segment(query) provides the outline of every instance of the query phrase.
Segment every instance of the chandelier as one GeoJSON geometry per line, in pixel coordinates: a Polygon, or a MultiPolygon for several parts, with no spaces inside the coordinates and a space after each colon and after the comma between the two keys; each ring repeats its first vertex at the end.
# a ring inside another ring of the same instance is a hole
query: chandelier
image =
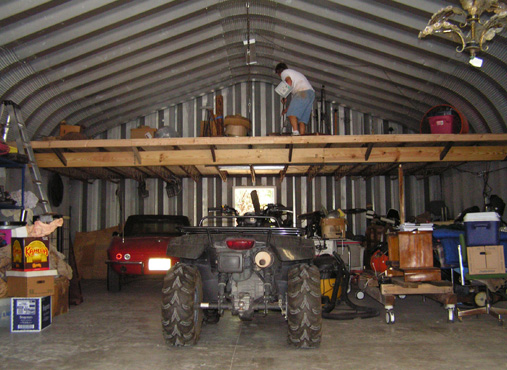
{"type": "Polygon", "coordinates": [[[482,60],[476,57],[476,53],[485,51],[489,48],[484,44],[493,39],[496,34],[500,33],[507,24],[507,3],[502,0],[460,0],[462,7],[448,6],[438,11],[433,15],[425,28],[419,34],[419,39],[432,34],[439,34],[453,41],[461,44],[456,49],[457,52],[461,52],[466,51],[470,53],[470,63],[479,68],[482,64],[482,60]]]}

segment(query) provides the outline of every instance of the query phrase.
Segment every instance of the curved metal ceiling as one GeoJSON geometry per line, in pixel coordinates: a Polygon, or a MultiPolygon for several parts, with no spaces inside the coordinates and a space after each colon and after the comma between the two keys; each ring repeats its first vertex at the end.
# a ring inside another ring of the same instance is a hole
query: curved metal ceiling
{"type": "Polygon", "coordinates": [[[320,0],[308,1],[226,0],[222,1],[200,0],[185,1],[149,0],[55,0],[7,1],[0,2],[0,95],[2,100],[10,100],[20,105],[31,138],[53,134],[60,121],[83,125],[88,135],[93,136],[119,124],[197,95],[242,81],[255,80],[278,84],[279,79],[272,70],[280,60],[303,72],[315,87],[325,86],[327,99],[417,130],[421,119],[432,106],[449,103],[466,116],[473,132],[507,133],[507,44],[505,31],[490,41],[488,52],[480,54],[485,63],[480,70],[469,65],[467,56],[454,51],[457,45],[435,36],[420,41],[417,37],[434,12],[448,5],[459,5],[459,1],[415,0],[320,0]],[[257,64],[246,66],[244,39],[255,38],[257,64]]]}

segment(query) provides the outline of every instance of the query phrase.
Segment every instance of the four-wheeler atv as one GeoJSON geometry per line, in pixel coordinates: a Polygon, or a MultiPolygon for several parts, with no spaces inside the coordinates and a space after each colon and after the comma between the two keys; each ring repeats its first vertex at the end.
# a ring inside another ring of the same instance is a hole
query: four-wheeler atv
{"type": "Polygon", "coordinates": [[[314,246],[312,241],[301,237],[301,229],[281,226],[276,217],[252,215],[238,216],[235,210],[226,206],[221,208],[221,215],[204,217],[198,227],[181,227],[184,235],[169,241],[166,255],[179,258],[180,262],[169,270],[164,280],[162,311],[163,336],[169,345],[180,346],[196,344],[200,335],[202,322],[216,323],[227,309],[242,320],[252,320],[256,312],[265,314],[270,310],[279,310],[288,322],[288,342],[299,348],[313,348],[319,346],[321,339],[322,313],[319,269],[313,264],[314,246]]]}

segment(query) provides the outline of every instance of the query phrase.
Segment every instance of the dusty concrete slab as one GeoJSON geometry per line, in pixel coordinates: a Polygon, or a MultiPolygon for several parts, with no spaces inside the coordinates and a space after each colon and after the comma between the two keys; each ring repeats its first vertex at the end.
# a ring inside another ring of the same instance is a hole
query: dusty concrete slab
{"type": "Polygon", "coordinates": [[[252,370],[257,369],[303,370],[312,369],[366,369],[370,370],[423,369],[472,369],[503,368],[507,362],[505,347],[507,336],[507,327],[498,325],[493,318],[485,316],[465,318],[463,322],[447,323],[447,313],[440,304],[428,299],[424,301],[421,296],[409,296],[403,300],[397,300],[395,305],[396,321],[394,325],[386,325],[382,306],[369,298],[359,303],[379,308],[382,314],[377,318],[340,321],[325,320],[322,343],[318,350],[297,350],[287,346],[285,321],[279,313],[273,312],[266,317],[258,317],[250,322],[243,322],[227,313],[217,325],[204,326],[199,345],[186,348],[168,348],[163,341],[160,322],[161,280],[137,281],[125,286],[120,293],[115,294],[106,292],[105,281],[91,280],[82,282],[84,298],[84,304],[71,307],[68,313],[55,318],[51,326],[40,333],[11,333],[5,328],[0,328],[0,368],[13,369],[177,369],[185,370],[208,369],[252,370]]]}

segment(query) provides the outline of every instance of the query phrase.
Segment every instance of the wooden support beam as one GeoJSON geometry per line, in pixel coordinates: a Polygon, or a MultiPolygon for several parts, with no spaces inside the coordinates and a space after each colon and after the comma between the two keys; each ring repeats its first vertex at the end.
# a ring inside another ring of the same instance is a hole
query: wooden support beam
{"type": "Polygon", "coordinates": [[[224,183],[227,182],[227,178],[228,174],[227,171],[223,171],[218,169],[218,166],[216,166],[217,171],[220,177],[224,183]]]}
{"type": "Polygon", "coordinates": [[[367,146],[367,149],[365,155],[365,161],[368,161],[374,144],[373,143],[369,143],[367,146]]]}
{"type": "Polygon", "coordinates": [[[440,155],[440,161],[442,161],[448,153],[449,151],[452,147],[454,143],[452,142],[448,142],[445,146],[440,155]]]}
{"type": "MultiPolygon", "coordinates": [[[[292,147],[268,149],[263,148],[241,149],[220,149],[216,154],[216,163],[212,157],[208,147],[205,151],[201,150],[153,151],[139,151],[138,165],[147,166],[196,165],[247,165],[280,164],[331,164],[360,163],[364,162],[366,148],[296,148],[292,147]],[[288,161],[283,160],[288,157],[288,161]]],[[[377,163],[440,162],[441,147],[389,147],[385,148],[374,147],[369,158],[369,162],[377,163]]],[[[77,153],[66,153],[67,167],[129,167],[133,166],[131,154],[126,152],[103,152],[77,153]]],[[[449,162],[464,161],[503,161],[507,153],[507,147],[489,146],[459,147],[453,146],[443,160],[449,162]]],[[[55,167],[65,167],[54,153],[35,153],[37,162],[40,168],[55,167]]]]}
{"type": "Polygon", "coordinates": [[[137,147],[132,147],[132,149],[134,156],[134,164],[136,164],[141,165],[142,163],[141,157],[139,153],[139,151],[137,147]]]}
{"type": "Polygon", "coordinates": [[[216,155],[215,151],[216,147],[214,145],[210,145],[210,150],[212,155],[213,161],[214,162],[216,162],[216,155]]]}
{"type": "Polygon", "coordinates": [[[321,165],[314,165],[310,166],[306,174],[308,177],[307,181],[311,181],[319,174],[320,170],[325,166],[321,165]]]}
{"type": "Polygon", "coordinates": [[[284,169],[281,171],[280,171],[279,175],[279,179],[280,181],[278,182],[282,183],[286,175],[287,171],[289,167],[288,165],[285,165],[284,169]]]}
{"type": "Polygon", "coordinates": [[[253,186],[254,185],[256,184],[256,177],[255,170],[253,165],[250,165],[250,172],[253,186]]]}
{"type": "Polygon", "coordinates": [[[400,217],[400,222],[401,224],[405,223],[405,201],[404,184],[403,169],[401,163],[398,167],[398,175],[399,193],[399,197],[400,217]]]}
{"type": "Polygon", "coordinates": [[[187,175],[193,179],[196,183],[200,181],[201,175],[197,168],[194,166],[180,166],[180,167],[187,175]]]}
{"type": "Polygon", "coordinates": [[[52,150],[65,167],[67,166],[67,161],[64,155],[62,150],[60,149],[52,149],[52,150]]]}

